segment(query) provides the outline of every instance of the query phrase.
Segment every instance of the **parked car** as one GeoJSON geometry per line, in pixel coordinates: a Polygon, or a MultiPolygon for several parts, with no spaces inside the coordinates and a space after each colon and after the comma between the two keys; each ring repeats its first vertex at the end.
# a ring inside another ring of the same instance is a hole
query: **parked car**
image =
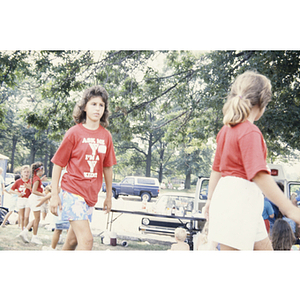
{"type": "MultiPolygon", "coordinates": [[[[149,177],[126,176],[120,183],[112,183],[112,193],[114,198],[117,199],[121,194],[126,196],[131,195],[136,196],[140,196],[142,201],[150,201],[152,197],[153,199],[159,195],[159,184],[158,179],[149,177]]],[[[105,182],[102,186],[102,192],[106,192],[105,182]]]]}
{"type": "Polygon", "coordinates": [[[159,217],[151,216],[143,217],[141,220],[141,224],[139,227],[139,231],[146,233],[152,233],[159,234],[170,235],[174,236],[174,232],[177,227],[182,227],[190,231],[198,231],[202,229],[205,223],[205,220],[201,221],[192,221],[179,217],[184,217],[201,216],[201,211],[198,210],[197,207],[204,207],[206,200],[195,201],[195,194],[184,193],[178,192],[172,192],[161,195],[155,203],[147,205],[147,212],[153,214],[159,215],[159,217]],[[178,216],[178,218],[172,218],[166,217],[170,215],[178,216]],[[201,202],[201,205],[197,204],[201,202]]]}
{"type": "Polygon", "coordinates": [[[14,182],[15,182],[15,174],[11,173],[6,173],[5,180],[5,186],[6,186],[14,182]]]}

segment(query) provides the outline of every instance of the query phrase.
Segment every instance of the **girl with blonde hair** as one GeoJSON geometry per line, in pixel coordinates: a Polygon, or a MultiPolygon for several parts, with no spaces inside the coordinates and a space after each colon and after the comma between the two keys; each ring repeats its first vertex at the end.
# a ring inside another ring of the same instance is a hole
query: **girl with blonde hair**
{"type": "Polygon", "coordinates": [[[29,223],[30,205],[28,198],[29,198],[31,194],[30,177],[30,167],[29,165],[25,165],[21,167],[21,178],[15,181],[10,190],[12,194],[16,194],[18,196],[17,205],[19,218],[20,222],[20,227],[22,231],[29,223]]]}
{"type": "Polygon", "coordinates": [[[224,116],[223,121],[224,125],[217,136],[217,147],[209,183],[208,199],[204,209],[205,216],[209,221],[209,228],[208,239],[215,242],[220,243],[220,250],[272,250],[272,246],[267,233],[262,215],[264,203],[263,194],[280,208],[281,212],[300,224],[300,210],[293,206],[290,200],[286,198],[271,176],[266,162],[267,154],[267,148],[261,132],[254,122],[259,120],[263,114],[267,105],[271,100],[271,84],[269,79],[262,75],[252,71],[247,71],[237,77],[232,86],[223,109],[224,116]]]}

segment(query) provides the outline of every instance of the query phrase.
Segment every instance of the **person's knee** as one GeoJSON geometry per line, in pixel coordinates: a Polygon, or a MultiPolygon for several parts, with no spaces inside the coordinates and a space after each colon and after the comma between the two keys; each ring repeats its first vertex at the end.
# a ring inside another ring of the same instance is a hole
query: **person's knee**
{"type": "Polygon", "coordinates": [[[72,238],[68,238],[67,242],[71,248],[74,248],[72,249],[76,248],[76,247],[78,243],[76,237],[70,237],[72,238]]]}
{"type": "Polygon", "coordinates": [[[93,246],[93,236],[91,235],[86,235],[82,237],[78,240],[78,246],[83,249],[91,250],[93,246]]]}

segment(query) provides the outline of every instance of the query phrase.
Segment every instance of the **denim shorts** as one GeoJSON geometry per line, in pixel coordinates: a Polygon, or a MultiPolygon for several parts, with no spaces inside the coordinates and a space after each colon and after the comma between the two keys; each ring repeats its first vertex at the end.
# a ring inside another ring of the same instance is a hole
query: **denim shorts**
{"type": "Polygon", "coordinates": [[[61,220],[64,221],[69,221],[88,220],[91,222],[92,219],[93,207],[88,206],[85,201],[84,198],[78,195],[73,194],[66,191],[62,190],[60,194],[60,197],[62,205],[61,220]]]}

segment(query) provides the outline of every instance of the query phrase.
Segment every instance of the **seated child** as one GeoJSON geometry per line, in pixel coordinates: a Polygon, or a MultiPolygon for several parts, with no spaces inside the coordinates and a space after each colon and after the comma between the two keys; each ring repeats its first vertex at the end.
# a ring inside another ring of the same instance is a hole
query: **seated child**
{"type": "Polygon", "coordinates": [[[179,227],[175,229],[175,237],[176,243],[172,244],[170,251],[171,250],[178,250],[182,251],[183,250],[187,251],[191,249],[190,248],[189,245],[185,242],[187,235],[187,233],[185,229],[181,227],[179,227]]]}

